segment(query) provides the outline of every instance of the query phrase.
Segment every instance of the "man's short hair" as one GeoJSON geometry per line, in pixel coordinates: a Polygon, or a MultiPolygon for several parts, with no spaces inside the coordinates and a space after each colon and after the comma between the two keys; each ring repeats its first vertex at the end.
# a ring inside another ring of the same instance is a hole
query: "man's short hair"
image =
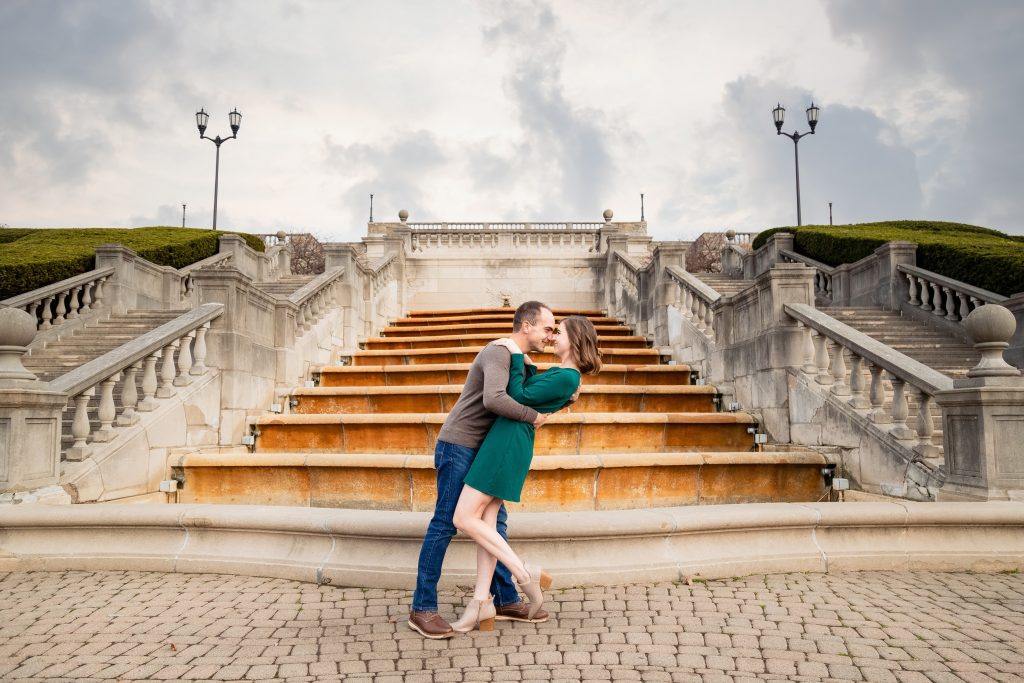
{"type": "Polygon", "coordinates": [[[513,333],[519,332],[524,321],[528,321],[532,325],[536,325],[538,317],[543,309],[551,310],[548,306],[538,301],[528,301],[521,304],[516,310],[513,320],[513,333]]]}

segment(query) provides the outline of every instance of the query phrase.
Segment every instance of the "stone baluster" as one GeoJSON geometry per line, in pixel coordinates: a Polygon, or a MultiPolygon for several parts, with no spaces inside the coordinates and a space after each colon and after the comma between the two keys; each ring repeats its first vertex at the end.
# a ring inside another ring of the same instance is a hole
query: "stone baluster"
{"type": "Polygon", "coordinates": [[[178,374],[172,383],[176,386],[185,386],[192,383],[192,379],[190,375],[190,371],[193,364],[193,359],[191,349],[192,341],[197,333],[193,330],[180,339],[180,349],[177,360],[178,374]]]}
{"type": "Polygon", "coordinates": [[[832,348],[832,371],[833,383],[831,391],[834,395],[842,397],[849,396],[851,392],[849,386],[846,382],[847,366],[845,358],[846,350],[842,344],[835,342],[832,348]]]}
{"type": "Polygon", "coordinates": [[[918,278],[921,286],[919,307],[924,311],[931,311],[932,307],[930,301],[930,292],[931,292],[928,281],[927,281],[922,278],[918,278]]]}
{"type": "Polygon", "coordinates": [[[66,315],[66,319],[71,320],[79,318],[79,299],[78,295],[82,288],[81,286],[71,288],[68,299],[68,311],[66,315]]]}
{"type": "Polygon", "coordinates": [[[40,302],[32,302],[27,305],[26,312],[32,317],[35,322],[35,327],[38,331],[39,327],[39,321],[38,310],[40,302]]]}
{"type": "Polygon", "coordinates": [[[931,283],[932,293],[933,311],[936,316],[941,317],[945,317],[944,303],[943,303],[941,287],[937,282],[931,283]]]}
{"type": "Polygon", "coordinates": [[[829,360],[828,345],[829,341],[823,334],[819,333],[814,337],[813,341],[815,348],[815,361],[817,368],[817,375],[816,379],[819,384],[827,386],[832,384],[834,379],[829,369],[829,360]]]}
{"type": "Polygon", "coordinates": [[[92,310],[93,299],[92,294],[96,286],[96,282],[91,282],[82,287],[81,307],[80,311],[84,313],[92,310]]]}
{"type": "Polygon", "coordinates": [[[984,306],[986,302],[984,302],[977,298],[973,296],[970,297],[971,307],[971,312],[978,309],[979,307],[984,306]]]}
{"type": "Polygon", "coordinates": [[[161,385],[157,390],[156,394],[157,398],[166,398],[175,395],[174,380],[177,374],[175,363],[175,352],[180,345],[180,340],[176,339],[167,345],[163,350],[162,362],[160,375],[161,385]]]}
{"type": "Polygon", "coordinates": [[[93,307],[95,309],[102,308],[104,296],[104,285],[108,276],[105,276],[97,280],[93,297],[94,302],[93,307]]]}
{"type": "Polygon", "coordinates": [[[848,402],[852,407],[858,410],[865,410],[870,407],[870,403],[868,399],[865,395],[864,386],[864,376],[863,371],[864,363],[864,359],[857,354],[851,352],[850,381],[850,387],[851,397],[848,402]]]}
{"type": "Polygon", "coordinates": [[[945,294],[946,319],[954,322],[958,320],[956,303],[954,297],[957,294],[949,287],[944,286],[942,289],[945,294]]]}
{"type": "Polygon", "coordinates": [[[307,300],[301,307],[303,314],[303,324],[302,326],[304,330],[311,330],[315,318],[312,304],[312,300],[307,300]]]}
{"type": "Polygon", "coordinates": [[[699,330],[707,335],[708,330],[707,321],[707,304],[701,297],[697,300],[699,301],[697,314],[697,325],[699,330]]]}
{"type": "Polygon", "coordinates": [[[869,398],[871,409],[869,413],[869,419],[876,424],[887,424],[891,422],[891,417],[888,412],[884,409],[884,404],[886,395],[884,385],[883,368],[875,363],[868,361],[868,367],[871,377],[871,383],[869,393],[869,398]]]}
{"type": "Polygon", "coordinates": [[[692,301],[693,297],[691,291],[685,285],[681,285],[682,293],[682,301],[681,312],[687,320],[691,320],[693,315],[692,310],[692,301]]]}
{"type": "Polygon", "coordinates": [[[968,295],[958,292],[960,304],[959,311],[960,320],[964,322],[971,311],[970,301],[968,295]]]}
{"type": "Polygon", "coordinates": [[[918,295],[918,279],[912,274],[908,273],[904,273],[908,281],[908,300],[911,305],[916,306],[920,306],[921,301],[918,295]]]}
{"type": "Polygon", "coordinates": [[[913,387],[918,406],[916,422],[916,430],[918,442],[913,451],[925,458],[932,458],[940,455],[940,449],[932,443],[932,439],[934,431],[934,423],[931,412],[932,397],[920,388],[913,387]]]}
{"type": "Polygon", "coordinates": [[[53,323],[56,326],[65,323],[65,313],[67,312],[67,308],[65,304],[66,297],[68,296],[69,292],[65,291],[56,295],[56,306],[55,304],[53,323]]]}
{"type": "Polygon", "coordinates": [[[131,426],[139,421],[139,416],[136,411],[136,407],[138,403],[138,393],[136,385],[137,372],[142,368],[142,361],[138,361],[125,370],[125,379],[122,388],[121,402],[122,404],[122,412],[117,418],[117,424],[122,427],[127,426],[131,426]]]}
{"type": "Polygon", "coordinates": [[[75,408],[71,431],[72,435],[75,440],[73,446],[68,449],[65,454],[66,459],[70,461],[81,461],[89,455],[92,449],[86,444],[91,430],[88,414],[88,402],[95,393],[95,386],[86,390],[74,398],[75,408]]]}
{"type": "Polygon", "coordinates": [[[50,305],[53,300],[52,295],[44,298],[42,305],[41,320],[39,327],[40,330],[50,329],[52,326],[52,314],[50,305]]]}
{"type": "Polygon", "coordinates": [[[98,417],[101,425],[93,435],[93,442],[110,442],[114,437],[115,433],[113,427],[113,423],[116,417],[116,412],[113,391],[114,387],[121,377],[121,373],[119,372],[100,383],[100,402],[98,412],[98,417]]]}
{"type": "Polygon", "coordinates": [[[138,411],[143,412],[153,411],[157,407],[157,403],[154,397],[158,387],[156,368],[157,363],[161,356],[161,351],[156,351],[145,359],[142,383],[143,399],[138,405],[138,411]]]}
{"type": "Polygon", "coordinates": [[[303,305],[299,305],[298,309],[296,313],[296,330],[302,330],[306,329],[305,315],[305,309],[303,305]]]}
{"type": "Polygon", "coordinates": [[[204,375],[207,369],[205,363],[207,351],[206,342],[206,333],[210,326],[209,321],[197,329],[193,353],[194,362],[190,370],[190,375],[204,375]]]}
{"type": "Polygon", "coordinates": [[[900,440],[911,440],[915,438],[915,432],[907,426],[907,420],[909,416],[909,408],[906,393],[906,382],[890,372],[889,376],[893,389],[892,410],[893,426],[890,431],[891,435],[900,440]]]}
{"type": "Polygon", "coordinates": [[[816,376],[818,369],[815,359],[815,348],[813,338],[817,333],[810,328],[800,323],[804,331],[804,355],[802,371],[809,376],[816,376]]]}

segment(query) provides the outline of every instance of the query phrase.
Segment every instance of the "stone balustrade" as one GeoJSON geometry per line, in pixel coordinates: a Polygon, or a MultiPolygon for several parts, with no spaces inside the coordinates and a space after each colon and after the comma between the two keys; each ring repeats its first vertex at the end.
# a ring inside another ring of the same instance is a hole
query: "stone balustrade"
{"type": "Polygon", "coordinates": [[[42,331],[61,327],[92,311],[98,311],[105,308],[104,293],[104,285],[115,272],[114,267],[106,267],[90,271],[5,300],[0,302],[0,306],[22,309],[37,320],[37,330],[42,331]]]}
{"type": "Polygon", "coordinates": [[[783,263],[802,263],[814,269],[815,273],[814,278],[815,298],[831,306],[834,301],[834,295],[833,278],[835,269],[827,265],[789,250],[778,250],[783,263]]]}
{"type": "Polygon", "coordinates": [[[91,443],[109,442],[115,438],[118,428],[131,426],[140,420],[139,413],[149,412],[157,408],[157,399],[175,396],[176,387],[189,385],[195,376],[206,374],[206,334],[212,320],[220,316],[225,308],[220,304],[204,304],[116,349],[93,360],[51,382],[48,388],[67,395],[74,404],[74,415],[71,432],[75,443],[64,452],[64,459],[71,461],[84,460],[92,451],[91,443]],[[98,429],[92,429],[89,413],[89,400],[99,392],[98,429]],[[120,386],[120,406],[115,405],[115,389],[120,386]],[[142,397],[137,391],[141,385],[142,397]]]}
{"type": "Polygon", "coordinates": [[[198,270],[206,268],[221,268],[229,266],[233,261],[233,253],[218,252],[210,257],[196,262],[180,269],[182,275],[181,280],[180,295],[182,300],[190,300],[194,289],[194,281],[192,277],[192,273],[198,270]]]}
{"type": "Polygon", "coordinates": [[[718,293],[695,276],[679,267],[669,267],[667,271],[668,279],[678,290],[674,303],[685,319],[691,322],[700,332],[708,342],[713,343],[715,339],[715,318],[714,305],[721,297],[718,293]]]}
{"type": "Polygon", "coordinates": [[[805,304],[786,304],[786,313],[802,324],[804,331],[804,372],[830,391],[835,398],[846,403],[902,445],[926,460],[941,458],[941,448],[933,443],[936,420],[932,413],[933,401],[939,392],[953,389],[954,380],[805,304]],[[909,399],[913,400],[917,410],[910,427],[909,399]]]}
{"type": "Polygon", "coordinates": [[[896,270],[906,278],[908,285],[905,303],[949,322],[963,324],[971,312],[987,304],[1003,304],[1008,298],[912,265],[899,264],[896,270]]]}
{"type": "Polygon", "coordinates": [[[339,288],[346,269],[337,266],[320,275],[294,292],[288,297],[288,301],[297,306],[296,320],[296,336],[301,335],[303,331],[311,329],[313,323],[323,315],[329,307],[337,304],[339,288]]]}

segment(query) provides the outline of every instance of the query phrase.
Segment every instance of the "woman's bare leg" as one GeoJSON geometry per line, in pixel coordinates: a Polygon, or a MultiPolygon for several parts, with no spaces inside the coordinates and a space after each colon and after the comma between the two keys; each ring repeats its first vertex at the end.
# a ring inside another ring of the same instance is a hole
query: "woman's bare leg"
{"type": "Polygon", "coordinates": [[[493,522],[489,524],[484,520],[485,509],[493,501],[498,500],[465,484],[456,507],[453,520],[456,528],[468,535],[488,553],[503,563],[520,583],[530,582],[530,577],[523,563],[503,538],[498,533],[493,522]]]}
{"type": "MultiPolygon", "coordinates": [[[[486,551],[482,546],[477,544],[477,573],[474,591],[474,599],[483,600],[489,600],[491,583],[497,560],[495,556],[486,551]]],[[[483,521],[496,530],[497,515],[502,503],[501,499],[493,499],[484,509],[483,521]]]]}

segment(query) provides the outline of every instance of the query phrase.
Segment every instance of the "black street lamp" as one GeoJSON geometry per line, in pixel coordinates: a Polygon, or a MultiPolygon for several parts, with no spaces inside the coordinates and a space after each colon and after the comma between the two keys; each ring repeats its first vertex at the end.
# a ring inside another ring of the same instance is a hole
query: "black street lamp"
{"type": "Polygon", "coordinates": [[[800,198],[799,165],[798,154],[798,143],[801,138],[814,134],[818,120],[819,108],[812,102],[811,106],[806,110],[807,120],[810,127],[810,132],[802,134],[796,131],[791,134],[782,132],[782,127],[784,122],[785,108],[778,104],[773,110],[773,118],[777,131],[777,135],[784,135],[790,138],[794,143],[794,151],[796,178],[796,193],[798,226],[802,225],[800,198]]]}
{"type": "Polygon", "coordinates": [[[217,149],[216,155],[215,178],[215,185],[212,229],[216,231],[217,223],[217,210],[219,175],[219,152],[221,144],[228,140],[237,138],[237,134],[240,126],[241,115],[236,109],[229,113],[229,122],[233,133],[231,137],[222,138],[218,135],[214,139],[204,135],[207,127],[209,116],[203,109],[196,113],[196,121],[200,136],[200,138],[209,140],[215,144],[217,149]]]}

